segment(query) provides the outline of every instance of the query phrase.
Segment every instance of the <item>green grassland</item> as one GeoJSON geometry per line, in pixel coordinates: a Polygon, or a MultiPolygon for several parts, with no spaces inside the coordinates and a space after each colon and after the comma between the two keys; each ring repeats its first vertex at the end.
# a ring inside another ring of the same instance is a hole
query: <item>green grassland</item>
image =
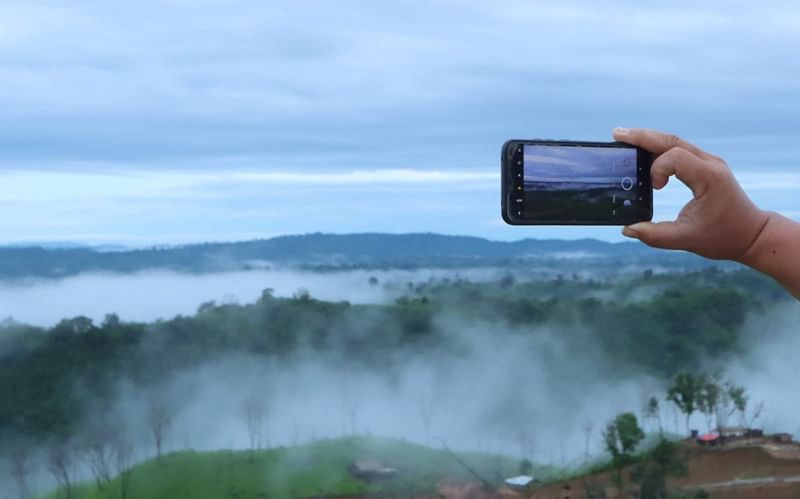
{"type": "MultiPolygon", "coordinates": [[[[394,439],[363,437],[348,437],[321,441],[291,448],[283,447],[253,452],[246,451],[180,452],[143,462],[130,470],[128,497],[138,499],[203,499],[207,498],[272,499],[367,493],[372,496],[403,497],[434,492],[439,481],[445,477],[474,479],[465,468],[445,450],[431,448],[394,439]],[[377,484],[369,484],[355,479],[348,471],[349,464],[362,459],[373,459],[400,470],[396,478],[377,484]]],[[[475,453],[458,453],[459,457],[484,479],[494,484],[501,482],[503,478],[518,474],[520,461],[506,456],[475,453]]],[[[72,497],[76,499],[117,499],[121,497],[121,482],[119,476],[100,489],[93,483],[74,485],[72,497]]],[[[555,476],[556,470],[545,467],[533,469],[538,476],[555,476]]],[[[65,498],[64,489],[45,494],[41,499],[65,498]]]]}

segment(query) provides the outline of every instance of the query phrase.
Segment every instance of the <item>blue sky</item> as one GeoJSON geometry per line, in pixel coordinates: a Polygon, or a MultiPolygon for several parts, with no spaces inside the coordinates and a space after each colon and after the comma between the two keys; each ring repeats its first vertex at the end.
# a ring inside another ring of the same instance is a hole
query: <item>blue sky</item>
{"type": "MultiPolygon", "coordinates": [[[[751,2],[622,2],[508,1],[231,1],[191,0],[119,2],[6,0],[0,6],[0,242],[64,240],[135,245],[241,239],[307,232],[429,231],[511,239],[526,237],[595,237],[619,241],[617,229],[505,227],[499,216],[499,148],[506,139],[539,137],[608,140],[613,126],[645,126],[674,132],[725,158],[760,205],[799,219],[800,77],[800,5],[782,0],[757,6],[751,2]]],[[[686,189],[671,187],[655,197],[655,217],[662,220],[674,216],[687,196],[686,189]]]]}

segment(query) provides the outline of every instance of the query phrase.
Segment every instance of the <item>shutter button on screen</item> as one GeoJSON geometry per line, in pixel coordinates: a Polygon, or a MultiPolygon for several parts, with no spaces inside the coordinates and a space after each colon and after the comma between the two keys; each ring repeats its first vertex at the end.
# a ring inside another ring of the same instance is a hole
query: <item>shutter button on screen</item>
{"type": "Polygon", "coordinates": [[[621,186],[623,190],[628,191],[632,189],[634,184],[634,181],[629,177],[623,177],[621,181],[621,186]]]}

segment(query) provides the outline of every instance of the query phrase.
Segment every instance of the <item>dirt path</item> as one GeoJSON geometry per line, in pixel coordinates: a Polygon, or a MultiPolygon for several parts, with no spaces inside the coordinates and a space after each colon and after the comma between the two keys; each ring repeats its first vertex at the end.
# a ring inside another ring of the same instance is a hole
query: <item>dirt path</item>
{"type": "Polygon", "coordinates": [[[783,482],[786,483],[800,483],[800,475],[794,475],[796,476],[782,477],[767,477],[748,479],[739,479],[720,482],[704,483],[692,485],[692,488],[713,489],[740,487],[748,487],[764,485],[769,485],[783,482]]]}

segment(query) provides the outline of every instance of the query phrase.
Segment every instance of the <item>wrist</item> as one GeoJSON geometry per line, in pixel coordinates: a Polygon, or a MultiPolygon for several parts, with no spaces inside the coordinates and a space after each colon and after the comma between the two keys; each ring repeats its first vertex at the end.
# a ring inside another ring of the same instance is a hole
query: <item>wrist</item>
{"type": "Polygon", "coordinates": [[[745,265],[758,270],[765,256],[774,251],[771,247],[770,239],[773,239],[772,234],[774,227],[778,222],[779,215],[777,213],[759,210],[759,220],[756,225],[757,229],[753,238],[742,255],[734,260],[745,265]]]}

